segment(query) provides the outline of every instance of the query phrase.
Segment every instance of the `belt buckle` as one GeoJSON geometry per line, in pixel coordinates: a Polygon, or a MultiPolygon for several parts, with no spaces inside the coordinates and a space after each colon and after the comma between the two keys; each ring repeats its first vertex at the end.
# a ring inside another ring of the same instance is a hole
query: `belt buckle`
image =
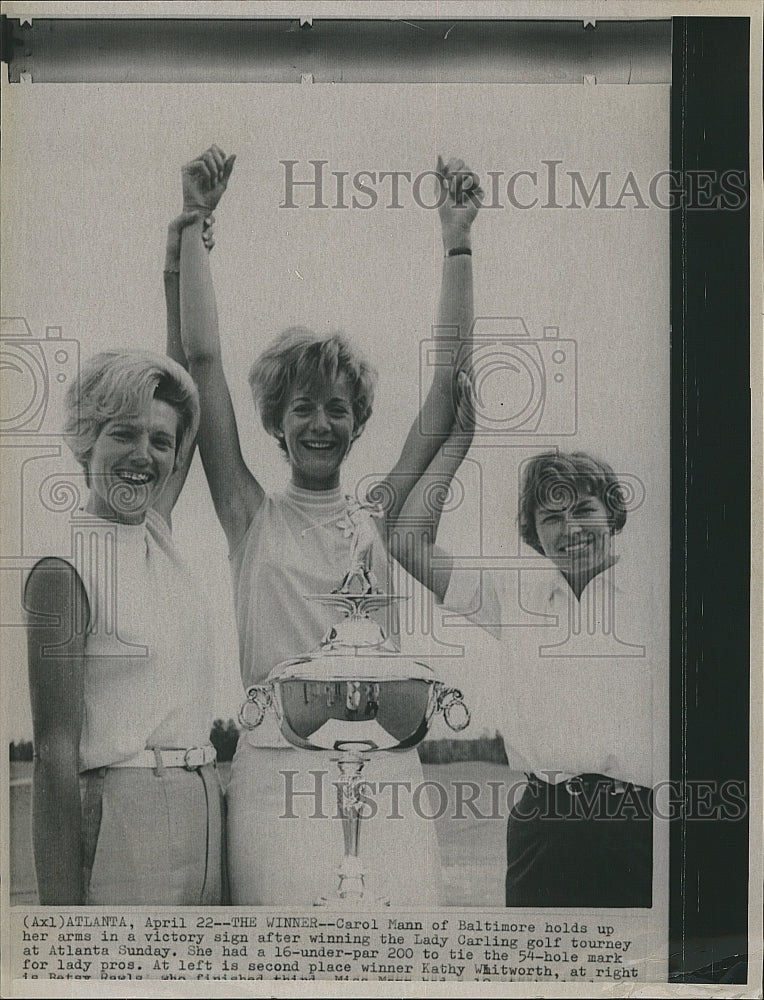
{"type": "Polygon", "coordinates": [[[184,767],[189,770],[193,770],[203,766],[206,761],[206,752],[204,747],[196,747],[187,749],[184,754],[184,767]]]}

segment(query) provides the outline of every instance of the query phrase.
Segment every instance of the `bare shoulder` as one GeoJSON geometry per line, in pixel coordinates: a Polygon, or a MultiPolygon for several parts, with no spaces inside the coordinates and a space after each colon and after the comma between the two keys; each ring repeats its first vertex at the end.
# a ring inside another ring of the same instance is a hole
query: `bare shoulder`
{"type": "Polygon", "coordinates": [[[85,588],[75,568],[67,561],[59,557],[45,557],[38,561],[29,573],[25,582],[23,602],[27,615],[28,626],[53,627],[63,624],[60,615],[68,612],[69,617],[76,615],[79,626],[88,621],[89,613],[88,603],[85,588]]]}
{"type": "Polygon", "coordinates": [[[63,558],[56,556],[49,556],[41,558],[29,571],[24,588],[25,604],[29,604],[29,599],[38,596],[46,597],[71,592],[72,587],[83,586],[79,575],[73,566],[63,558]]]}

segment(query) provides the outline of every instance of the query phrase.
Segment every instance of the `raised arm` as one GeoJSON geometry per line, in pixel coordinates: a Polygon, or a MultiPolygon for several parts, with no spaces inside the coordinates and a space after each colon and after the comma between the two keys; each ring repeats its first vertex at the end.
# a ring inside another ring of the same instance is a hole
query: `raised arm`
{"type": "MultiPolygon", "coordinates": [[[[188,371],[188,363],[182,345],[180,311],[180,262],[181,234],[184,227],[201,217],[201,212],[184,213],[173,220],[168,227],[164,269],[163,273],[166,309],[166,354],[188,371]]],[[[188,442],[178,458],[174,471],[154,504],[155,510],[170,524],[173,510],[187,477],[196,447],[196,439],[188,442]]],[[[212,230],[213,217],[209,216],[203,223],[204,240],[208,251],[215,245],[212,230]]]]}
{"type": "Polygon", "coordinates": [[[85,637],[88,615],[88,603],[81,581],[73,568],[61,560],[47,559],[37,564],[30,574],[25,591],[25,604],[28,614],[27,636],[29,681],[35,751],[32,820],[33,846],[40,905],[81,905],[85,901],[81,862],[82,831],[79,780],[79,747],[82,713],[85,637]]]}
{"type": "Polygon", "coordinates": [[[458,412],[449,436],[436,453],[425,474],[414,484],[396,522],[389,530],[389,542],[391,554],[413,576],[435,595],[442,604],[450,582],[453,565],[452,555],[435,545],[444,503],[449,495],[452,483],[458,469],[468,452],[474,435],[474,400],[468,375],[462,371],[459,375],[458,412]]]}
{"type": "Polygon", "coordinates": [[[208,256],[204,243],[202,218],[216,206],[225,189],[236,157],[227,157],[215,146],[183,168],[184,212],[199,212],[201,216],[183,229],[181,236],[180,289],[181,337],[190,372],[200,393],[201,417],[197,441],[215,508],[231,549],[235,548],[245,533],[263,499],[263,491],[245,464],[241,451],[235,416],[222,364],[216,302],[208,256]]]}
{"type": "Polygon", "coordinates": [[[441,193],[439,213],[444,254],[435,340],[437,353],[439,340],[443,345],[443,358],[450,358],[450,362],[436,365],[431,386],[417,418],[411,427],[400,456],[388,480],[389,492],[395,498],[388,514],[388,524],[394,524],[410,492],[430,464],[450,432],[454,421],[454,383],[459,371],[468,365],[474,311],[473,296],[471,227],[478,212],[482,195],[477,176],[468,169],[462,160],[451,160],[446,165],[439,156],[437,171],[441,193]]]}

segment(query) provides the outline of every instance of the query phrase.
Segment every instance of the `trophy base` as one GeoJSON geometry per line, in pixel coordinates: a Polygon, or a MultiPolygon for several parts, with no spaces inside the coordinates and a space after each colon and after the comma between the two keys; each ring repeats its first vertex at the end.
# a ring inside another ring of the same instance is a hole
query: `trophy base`
{"type": "Polygon", "coordinates": [[[314,906],[350,909],[355,910],[374,910],[391,906],[389,898],[383,895],[377,895],[366,890],[364,873],[361,869],[360,862],[357,856],[346,855],[338,870],[338,881],[337,888],[333,894],[320,897],[314,902],[314,906]]]}
{"type": "Polygon", "coordinates": [[[322,907],[335,909],[364,910],[372,911],[391,907],[390,898],[383,896],[374,897],[370,896],[354,897],[347,896],[343,897],[338,893],[333,896],[321,896],[313,902],[314,907],[322,907]]]}

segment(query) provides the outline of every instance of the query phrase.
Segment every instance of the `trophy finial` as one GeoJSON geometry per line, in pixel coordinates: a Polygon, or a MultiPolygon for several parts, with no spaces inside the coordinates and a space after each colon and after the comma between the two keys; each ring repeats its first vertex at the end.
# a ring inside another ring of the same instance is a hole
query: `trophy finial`
{"type": "Polygon", "coordinates": [[[396,595],[378,592],[370,594],[343,594],[336,591],[330,594],[317,594],[305,595],[306,600],[318,601],[331,607],[344,611],[345,617],[333,623],[328,629],[322,638],[319,649],[322,653],[362,648],[377,649],[381,652],[396,652],[395,647],[388,645],[388,636],[383,626],[370,616],[374,612],[392,603],[407,599],[396,595]]]}
{"type": "Polygon", "coordinates": [[[371,559],[374,544],[378,537],[378,533],[372,519],[384,517],[384,512],[381,508],[367,504],[363,504],[348,495],[348,505],[343,519],[340,523],[346,536],[353,538],[350,556],[350,564],[342,582],[335,592],[342,595],[367,595],[379,593],[376,579],[371,569],[371,559]]]}

